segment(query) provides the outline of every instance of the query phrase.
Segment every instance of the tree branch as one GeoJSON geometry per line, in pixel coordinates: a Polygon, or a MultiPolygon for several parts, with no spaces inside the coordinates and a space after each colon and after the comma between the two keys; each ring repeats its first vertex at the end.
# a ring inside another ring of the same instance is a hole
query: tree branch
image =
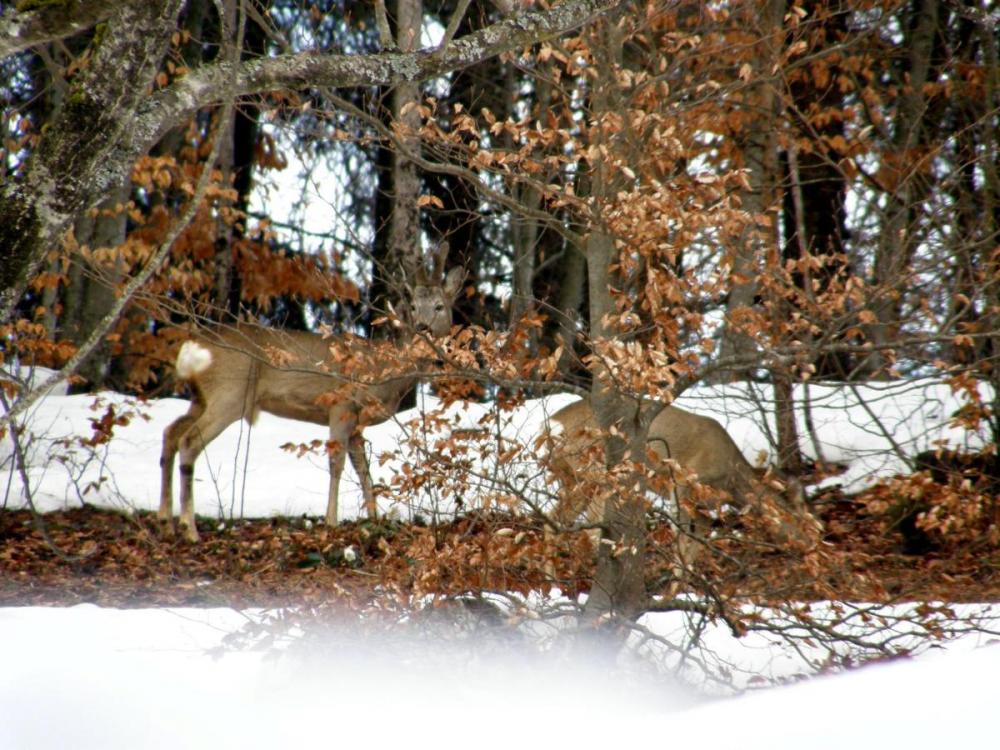
{"type": "MultiPolygon", "coordinates": [[[[561,235],[574,247],[582,246],[583,236],[574,230],[564,221],[550,212],[528,206],[510,193],[504,193],[491,187],[475,171],[460,165],[432,160],[410,150],[407,145],[396,133],[377,118],[362,110],[349,101],[338,96],[331,90],[324,93],[333,104],[371,128],[403,156],[428,172],[449,175],[464,181],[486,199],[497,203],[522,217],[530,218],[543,223],[551,230],[561,235]]],[[[546,185],[525,174],[508,174],[498,173],[502,178],[510,179],[544,193],[546,185]]]]}
{"type": "Polygon", "coordinates": [[[135,136],[143,142],[137,145],[141,153],[164,132],[199,109],[217,102],[232,91],[239,96],[260,94],[280,89],[298,89],[318,87],[386,86],[429,79],[479,63],[492,57],[568,33],[621,4],[622,0],[568,0],[548,11],[526,10],[452,42],[442,49],[422,50],[410,53],[388,52],[371,55],[332,55],[317,51],[241,61],[234,72],[231,62],[221,62],[201,67],[152,96],[140,110],[135,136]]]}
{"type": "MultiPolygon", "coordinates": [[[[138,291],[162,265],[174,243],[183,231],[193,220],[210,184],[214,166],[218,159],[222,144],[228,133],[235,106],[235,97],[226,99],[219,117],[212,148],[186,207],[167,232],[160,246],[142,269],[119,290],[116,302],[90,333],[87,339],[67,361],[60,370],[52,374],[28,393],[21,393],[11,406],[0,417],[0,427],[12,422],[40,398],[54,385],[69,376],[106,336],[120,316],[124,308],[138,291]]],[[[230,54],[235,57],[239,54],[239,48],[234,44],[230,49],[230,54]]],[[[243,29],[241,22],[240,37],[243,29]]]]}
{"type": "Polygon", "coordinates": [[[107,19],[128,0],[77,0],[77,2],[47,3],[35,9],[22,11],[11,8],[0,14],[0,59],[7,57],[37,45],[69,37],[82,32],[107,19]]]}
{"type": "Polygon", "coordinates": [[[457,31],[460,24],[466,13],[471,0],[458,0],[457,7],[450,20],[444,34],[438,49],[444,49],[451,43],[457,31]]]}
{"type": "Polygon", "coordinates": [[[376,25],[379,33],[381,48],[384,50],[394,50],[396,46],[389,23],[384,0],[375,0],[375,7],[376,25]]]}

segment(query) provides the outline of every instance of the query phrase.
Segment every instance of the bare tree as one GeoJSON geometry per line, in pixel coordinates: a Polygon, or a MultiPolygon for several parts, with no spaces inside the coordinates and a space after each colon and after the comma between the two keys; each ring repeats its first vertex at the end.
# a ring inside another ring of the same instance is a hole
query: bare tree
{"type": "MultiPolygon", "coordinates": [[[[616,0],[571,0],[547,11],[524,11],[432,51],[388,52],[365,56],[330,54],[317,51],[245,60],[218,59],[164,84],[157,80],[183,5],[181,0],[144,3],[114,2],[81,17],[92,23],[105,18],[106,28],[93,45],[88,64],[74,79],[62,110],[45,128],[18,177],[4,183],[0,205],[0,321],[7,322],[49,249],[58,246],[74,220],[125,182],[132,167],[163,135],[199,110],[236,97],[314,86],[327,87],[398,84],[422,80],[571,31],[618,4],[616,0]]],[[[47,13],[42,24],[36,11],[15,11],[0,16],[0,36],[8,53],[77,33],[81,27],[73,14],[47,13]]]]}

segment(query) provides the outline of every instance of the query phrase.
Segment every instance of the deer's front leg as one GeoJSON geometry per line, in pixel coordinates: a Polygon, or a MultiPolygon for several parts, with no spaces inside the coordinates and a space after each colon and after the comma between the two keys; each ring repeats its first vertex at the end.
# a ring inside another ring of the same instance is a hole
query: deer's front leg
{"type": "Polygon", "coordinates": [[[688,488],[674,488],[674,499],[676,506],[675,527],[676,537],[675,562],[673,572],[674,580],[670,587],[668,596],[675,596],[680,590],[682,581],[691,579],[698,559],[709,539],[711,528],[710,520],[693,507],[690,512],[685,506],[689,500],[690,492],[688,488]]]}
{"type": "Polygon", "coordinates": [[[328,495],[328,502],[326,514],[326,525],[331,526],[337,525],[338,521],[339,485],[345,462],[345,454],[344,445],[335,441],[331,441],[328,450],[330,481],[328,495]]]}
{"type": "Polygon", "coordinates": [[[330,415],[330,440],[327,447],[330,479],[326,517],[326,525],[331,526],[338,524],[339,486],[345,463],[345,455],[348,449],[353,425],[352,421],[333,410],[330,415]]]}
{"type": "Polygon", "coordinates": [[[349,440],[348,449],[352,464],[357,474],[361,484],[365,508],[368,518],[373,519],[377,518],[378,510],[375,498],[373,484],[370,473],[370,468],[365,449],[365,441],[360,431],[355,431],[349,440]]]}

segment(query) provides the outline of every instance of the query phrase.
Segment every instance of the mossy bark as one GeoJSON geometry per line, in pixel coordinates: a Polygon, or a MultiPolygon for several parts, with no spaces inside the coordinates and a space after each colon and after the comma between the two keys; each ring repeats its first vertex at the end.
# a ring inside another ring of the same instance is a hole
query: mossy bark
{"type": "MultiPolygon", "coordinates": [[[[177,23],[183,0],[113,4],[107,26],[68,95],[65,107],[53,122],[47,124],[22,180],[0,190],[0,259],[4,260],[0,278],[0,321],[8,320],[27,282],[49,250],[56,247],[79,213],[98,204],[109,192],[124,184],[136,159],[147,152],[169,129],[204,107],[235,96],[302,87],[394,84],[431,78],[505,52],[571,31],[599,14],[620,4],[620,0],[569,0],[548,11],[522,11],[498,23],[457,40],[444,49],[376,55],[333,55],[317,52],[249,60],[234,66],[223,61],[203,66],[159,90],[153,84],[177,23]]],[[[4,17],[0,23],[0,55],[10,54],[36,42],[18,35],[17,24],[4,17]]],[[[75,25],[67,23],[41,40],[70,34],[75,25]]]]}

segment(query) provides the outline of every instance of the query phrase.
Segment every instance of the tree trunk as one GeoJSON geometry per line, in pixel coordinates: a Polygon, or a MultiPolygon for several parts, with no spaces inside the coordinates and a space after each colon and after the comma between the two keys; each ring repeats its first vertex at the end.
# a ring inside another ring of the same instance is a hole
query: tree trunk
{"type": "MultiPolygon", "coordinates": [[[[403,280],[412,282],[412,276],[421,259],[419,210],[417,202],[421,193],[420,177],[416,163],[408,155],[419,156],[421,150],[419,132],[421,120],[418,108],[420,97],[419,83],[414,82],[402,82],[394,88],[392,95],[392,108],[394,123],[397,127],[398,147],[393,154],[393,180],[394,192],[389,233],[389,259],[406,272],[403,280]]],[[[419,49],[423,11],[422,0],[397,0],[396,24],[396,46],[404,53],[419,49]]]]}
{"type": "Polygon", "coordinates": [[[902,88],[893,125],[894,135],[891,153],[885,154],[887,182],[885,186],[887,203],[875,256],[872,282],[877,294],[871,305],[876,321],[869,329],[868,336],[877,349],[862,364],[867,374],[883,374],[893,361],[886,351],[900,329],[901,296],[908,283],[908,270],[919,240],[914,231],[913,221],[915,208],[926,196],[928,184],[922,179],[921,172],[931,168],[924,160],[920,147],[926,143],[926,125],[924,119],[927,106],[925,87],[932,70],[934,39],[938,29],[939,0],[913,0],[910,27],[903,33],[907,52],[907,68],[900,83],[902,88]]]}
{"type": "MultiPolygon", "coordinates": [[[[260,108],[246,101],[235,111],[226,147],[220,159],[224,184],[231,184],[236,196],[233,207],[239,216],[246,216],[252,190],[260,108]]],[[[214,300],[217,320],[237,320],[240,314],[242,283],[236,261],[237,246],[246,236],[246,217],[237,224],[227,224],[220,222],[214,300]]],[[[263,55],[266,47],[266,37],[263,29],[254,20],[246,18],[240,59],[254,59],[263,55]]],[[[239,21],[234,3],[227,5],[233,10],[226,27],[235,29],[239,21]]]]}
{"type": "Polygon", "coordinates": [[[133,143],[134,112],[150,98],[146,84],[154,79],[175,27],[183,0],[164,0],[159,3],[125,3],[113,10],[105,32],[92,46],[91,59],[74,80],[63,106],[46,131],[31,159],[23,179],[5,184],[0,202],[0,251],[4,255],[0,264],[0,321],[9,320],[14,307],[49,250],[61,245],[63,233],[84,210],[99,203],[108,192],[125,184],[134,160],[131,154],[122,159],[120,145],[133,143]]]}
{"type": "MultiPolygon", "coordinates": [[[[982,195],[983,214],[981,230],[983,241],[979,243],[980,261],[987,284],[984,294],[984,307],[987,312],[979,323],[989,334],[980,350],[984,377],[992,385],[992,434],[994,443],[1000,443],[1000,255],[995,251],[1000,233],[1000,149],[993,116],[982,116],[977,124],[983,154],[982,161],[984,177],[982,195]]],[[[983,58],[985,63],[985,101],[983,107],[984,113],[996,113],[1000,107],[1000,58],[996,34],[993,28],[984,22],[979,27],[983,58]]]]}
{"type": "Polygon", "coordinates": [[[580,315],[584,304],[587,284],[587,266],[586,257],[575,247],[566,242],[564,251],[565,256],[559,266],[558,293],[555,304],[557,319],[557,337],[564,350],[559,362],[559,369],[565,379],[582,387],[591,385],[589,373],[582,365],[579,338],[580,315]]]}
{"type": "Polygon", "coordinates": [[[774,387],[778,466],[784,473],[794,476],[801,475],[805,469],[803,457],[800,448],[800,443],[795,412],[793,381],[785,373],[772,372],[774,387]]]}
{"type": "MultiPolygon", "coordinates": [[[[60,322],[62,333],[77,346],[84,343],[98,324],[111,310],[116,300],[115,290],[122,277],[122,267],[117,252],[113,260],[107,258],[107,251],[124,243],[126,233],[126,218],[125,208],[130,192],[130,186],[123,186],[111,194],[97,210],[96,216],[91,213],[84,214],[75,224],[75,241],[87,253],[73,254],[68,274],[68,281],[63,298],[63,312],[60,322]],[[92,256],[96,251],[103,256],[101,261],[95,261],[92,256]]],[[[81,363],[78,374],[85,378],[91,388],[103,387],[110,371],[110,363],[113,353],[111,344],[106,340],[81,363]]]]}
{"type": "MultiPolygon", "coordinates": [[[[513,325],[534,305],[534,284],[539,240],[542,228],[538,220],[532,216],[517,217],[512,215],[511,246],[513,255],[512,296],[510,307],[510,320],[513,325]]],[[[535,117],[541,120],[549,110],[552,98],[552,84],[543,67],[543,73],[534,77],[535,99],[535,117]]],[[[542,192],[531,184],[516,184],[513,189],[513,197],[528,208],[536,210],[542,207],[542,192]]],[[[509,69],[506,91],[507,95],[507,118],[516,119],[516,102],[520,96],[516,90],[521,80],[514,76],[514,69],[509,69]]],[[[510,135],[506,135],[508,149],[515,150],[510,135]]]]}
{"type": "MultiPolygon", "coordinates": [[[[844,95],[836,82],[840,71],[837,54],[826,55],[824,49],[841,42],[846,34],[848,9],[843,0],[819,0],[806,9],[815,9],[816,26],[811,32],[810,42],[824,65],[824,73],[802,70],[792,80],[789,91],[793,105],[788,111],[794,129],[784,158],[785,176],[783,219],[785,234],[782,260],[795,262],[811,256],[819,256],[818,263],[804,265],[808,270],[794,272],[793,280],[800,293],[812,303],[850,271],[843,257],[846,234],[846,178],[839,165],[841,154],[833,144],[844,142],[844,95]],[[808,140],[811,148],[798,148],[797,139],[808,140]]],[[[814,361],[814,377],[844,379],[851,374],[851,364],[846,353],[824,351],[820,341],[814,361]]],[[[840,341],[835,330],[827,338],[832,344],[840,341]]],[[[819,318],[817,325],[821,326],[826,322],[819,318]]]]}
{"type": "MultiPolygon", "coordinates": [[[[751,94],[757,121],[748,130],[744,152],[750,185],[743,198],[743,205],[750,218],[732,260],[732,274],[735,280],[729,292],[719,351],[720,361],[737,360],[737,366],[720,370],[710,378],[710,382],[730,382],[752,368],[757,348],[751,336],[739,329],[740,313],[752,307],[758,292],[757,278],[767,245],[775,239],[775,233],[762,221],[774,216],[779,178],[779,167],[777,135],[777,98],[775,90],[774,69],[781,55],[782,41],[781,37],[786,0],[762,0],[759,19],[748,17],[747,24],[759,25],[760,49],[753,59],[755,85],[751,94]]],[[[759,7],[754,3],[748,3],[748,15],[752,17],[759,7]]]]}
{"type": "MultiPolygon", "coordinates": [[[[642,613],[647,603],[643,566],[646,540],[644,520],[644,475],[638,471],[629,486],[639,486],[641,490],[625,498],[617,497],[606,503],[596,571],[584,615],[591,623],[631,621],[642,613]]],[[[619,186],[602,161],[591,168],[591,197],[597,209],[586,244],[591,330],[591,339],[596,343],[616,337],[618,333],[609,323],[608,317],[615,309],[612,289],[621,287],[620,279],[613,278],[611,267],[617,256],[614,239],[601,221],[600,206],[614,198],[619,186]]],[[[644,461],[646,440],[636,402],[615,390],[612,376],[597,363],[594,367],[591,401],[598,424],[605,429],[615,424],[619,431],[608,438],[605,449],[606,466],[618,466],[626,456],[644,461]]],[[[602,119],[622,111],[616,75],[621,66],[623,45],[622,32],[610,18],[596,25],[589,39],[598,73],[591,99],[593,120],[591,144],[614,147],[602,131],[602,119]]]]}
{"type": "MultiPolygon", "coordinates": [[[[372,277],[369,289],[367,311],[365,318],[366,335],[370,338],[380,338],[384,331],[372,326],[372,322],[388,309],[387,304],[393,302],[392,285],[392,263],[390,254],[389,233],[394,202],[394,157],[391,143],[379,142],[375,145],[374,166],[376,181],[373,210],[374,236],[372,250],[372,277]]],[[[391,127],[391,113],[382,107],[379,118],[386,127],[391,127]]],[[[379,96],[378,100],[382,100],[383,96],[379,96]]]]}

